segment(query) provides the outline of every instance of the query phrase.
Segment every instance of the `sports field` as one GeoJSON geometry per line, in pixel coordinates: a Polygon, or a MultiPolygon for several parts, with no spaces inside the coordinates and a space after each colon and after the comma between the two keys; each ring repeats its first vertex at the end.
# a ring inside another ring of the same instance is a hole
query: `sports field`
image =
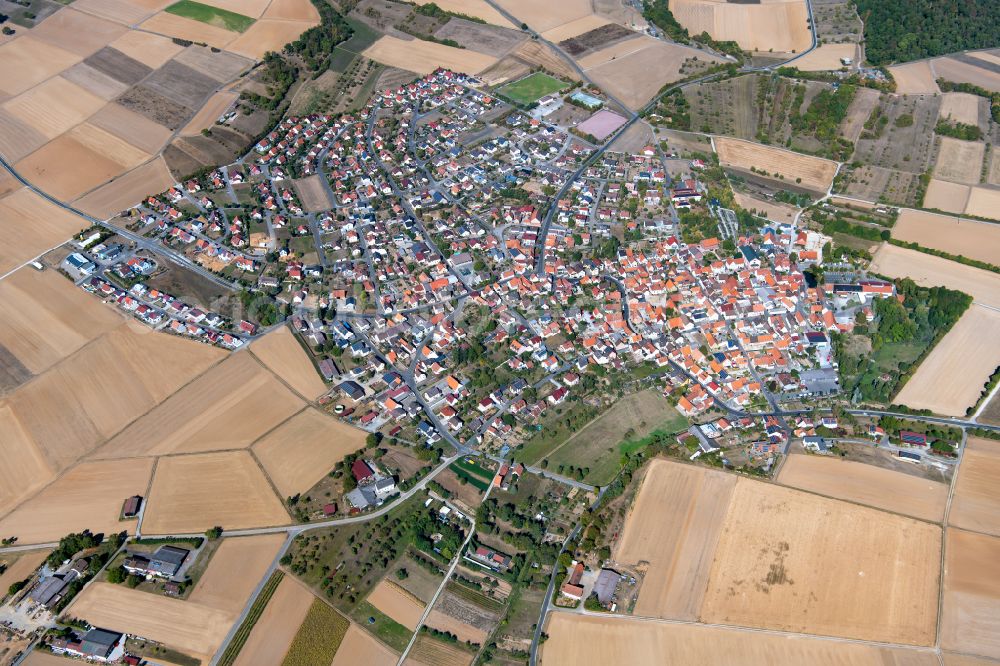
{"type": "Polygon", "coordinates": [[[557,92],[567,86],[567,83],[541,72],[536,72],[524,78],[501,87],[498,92],[520,104],[530,104],[549,94],[557,92]]]}
{"type": "Polygon", "coordinates": [[[224,29],[242,33],[246,31],[254,22],[253,18],[237,13],[190,0],[181,0],[165,8],[165,11],[183,17],[195,20],[224,29]]]}

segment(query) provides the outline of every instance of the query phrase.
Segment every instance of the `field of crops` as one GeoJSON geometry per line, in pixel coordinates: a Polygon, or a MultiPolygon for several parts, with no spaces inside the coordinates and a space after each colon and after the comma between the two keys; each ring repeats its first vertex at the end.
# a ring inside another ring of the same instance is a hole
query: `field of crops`
{"type": "Polygon", "coordinates": [[[182,17],[188,18],[221,28],[241,33],[246,31],[255,22],[253,18],[234,12],[190,0],[181,0],[165,8],[166,12],[182,17]]]}
{"type": "Polygon", "coordinates": [[[333,608],[317,598],[313,603],[309,611],[283,661],[283,666],[308,666],[331,663],[349,627],[349,621],[333,608]]]}

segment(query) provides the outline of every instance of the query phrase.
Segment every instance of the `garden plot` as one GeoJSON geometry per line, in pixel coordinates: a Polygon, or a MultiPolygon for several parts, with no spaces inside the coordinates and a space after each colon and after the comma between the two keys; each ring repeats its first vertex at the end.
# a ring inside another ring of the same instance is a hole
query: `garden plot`
{"type": "Polygon", "coordinates": [[[997,488],[996,479],[1000,471],[1000,442],[982,438],[970,437],[967,443],[959,470],[950,512],[948,516],[949,525],[1000,537],[1000,492],[997,488]]]}
{"type": "Polygon", "coordinates": [[[260,527],[287,524],[290,520],[281,502],[271,488],[256,462],[246,450],[160,458],[147,501],[143,526],[145,534],[162,534],[198,532],[217,525],[230,529],[260,527]]]}

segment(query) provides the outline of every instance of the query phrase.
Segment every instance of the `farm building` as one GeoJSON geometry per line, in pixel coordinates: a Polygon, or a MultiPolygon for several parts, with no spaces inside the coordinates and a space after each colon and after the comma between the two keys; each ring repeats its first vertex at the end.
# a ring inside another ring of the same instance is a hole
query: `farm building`
{"type": "Polygon", "coordinates": [[[618,584],[621,579],[621,575],[614,570],[605,568],[601,570],[593,589],[593,593],[597,596],[598,600],[602,605],[607,606],[612,603],[618,584]]]}
{"type": "Polygon", "coordinates": [[[95,628],[88,631],[80,640],[75,637],[62,638],[53,640],[50,645],[54,652],[80,657],[92,661],[108,662],[117,660],[123,655],[124,649],[123,634],[102,629],[95,628]]]}
{"type": "Polygon", "coordinates": [[[131,518],[137,516],[141,506],[142,498],[141,496],[136,495],[126,499],[123,505],[122,512],[122,516],[126,518],[131,518]]]}
{"type": "Polygon", "coordinates": [[[173,546],[162,546],[149,557],[134,553],[123,562],[123,566],[129,573],[142,576],[151,575],[166,578],[173,577],[180,569],[190,551],[173,546]]]}
{"type": "Polygon", "coordinates": [[[926,447],[928,443],[927,440],[927,436],[923,434],[910,431],[900,431],[899,436],[903,444],[913,446],[926,447]]]}
{"type": "Polygon", "coordinates": [[[351,468],[352,475],[353,475],[359,486],[372,483],[375,479],[374,471],[366,461],[358,459],[353,462],[351,468]]]}
{"type": "Polygon", "coordinates": [[[496,552],[489,548],[482,546],[478,546],[465,556],[467,560],[496,571],[504,571],[509,568],[512,560],[510,556],[505,554],[496,552]]]}

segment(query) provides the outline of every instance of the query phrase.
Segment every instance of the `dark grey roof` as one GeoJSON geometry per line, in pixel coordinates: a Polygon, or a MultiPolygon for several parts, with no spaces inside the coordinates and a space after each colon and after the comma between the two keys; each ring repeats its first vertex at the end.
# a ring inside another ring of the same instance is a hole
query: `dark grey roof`
{"type": "Polygon", "coordinates": [[[102,629],[91,629],[83,638],[81,645],[81,651],[86,655],[91,655],[105,657],[111,652],[117,642],[121,639],[122,634],[102,629]]]}
{"type": "Polygon", "coordinates": [[[597,596],[599,601],[603,604],[610,603],[620,580],[620,574],[614,570],[608,569],[602,569],[594,586],[593,591],[597,596]]]}

